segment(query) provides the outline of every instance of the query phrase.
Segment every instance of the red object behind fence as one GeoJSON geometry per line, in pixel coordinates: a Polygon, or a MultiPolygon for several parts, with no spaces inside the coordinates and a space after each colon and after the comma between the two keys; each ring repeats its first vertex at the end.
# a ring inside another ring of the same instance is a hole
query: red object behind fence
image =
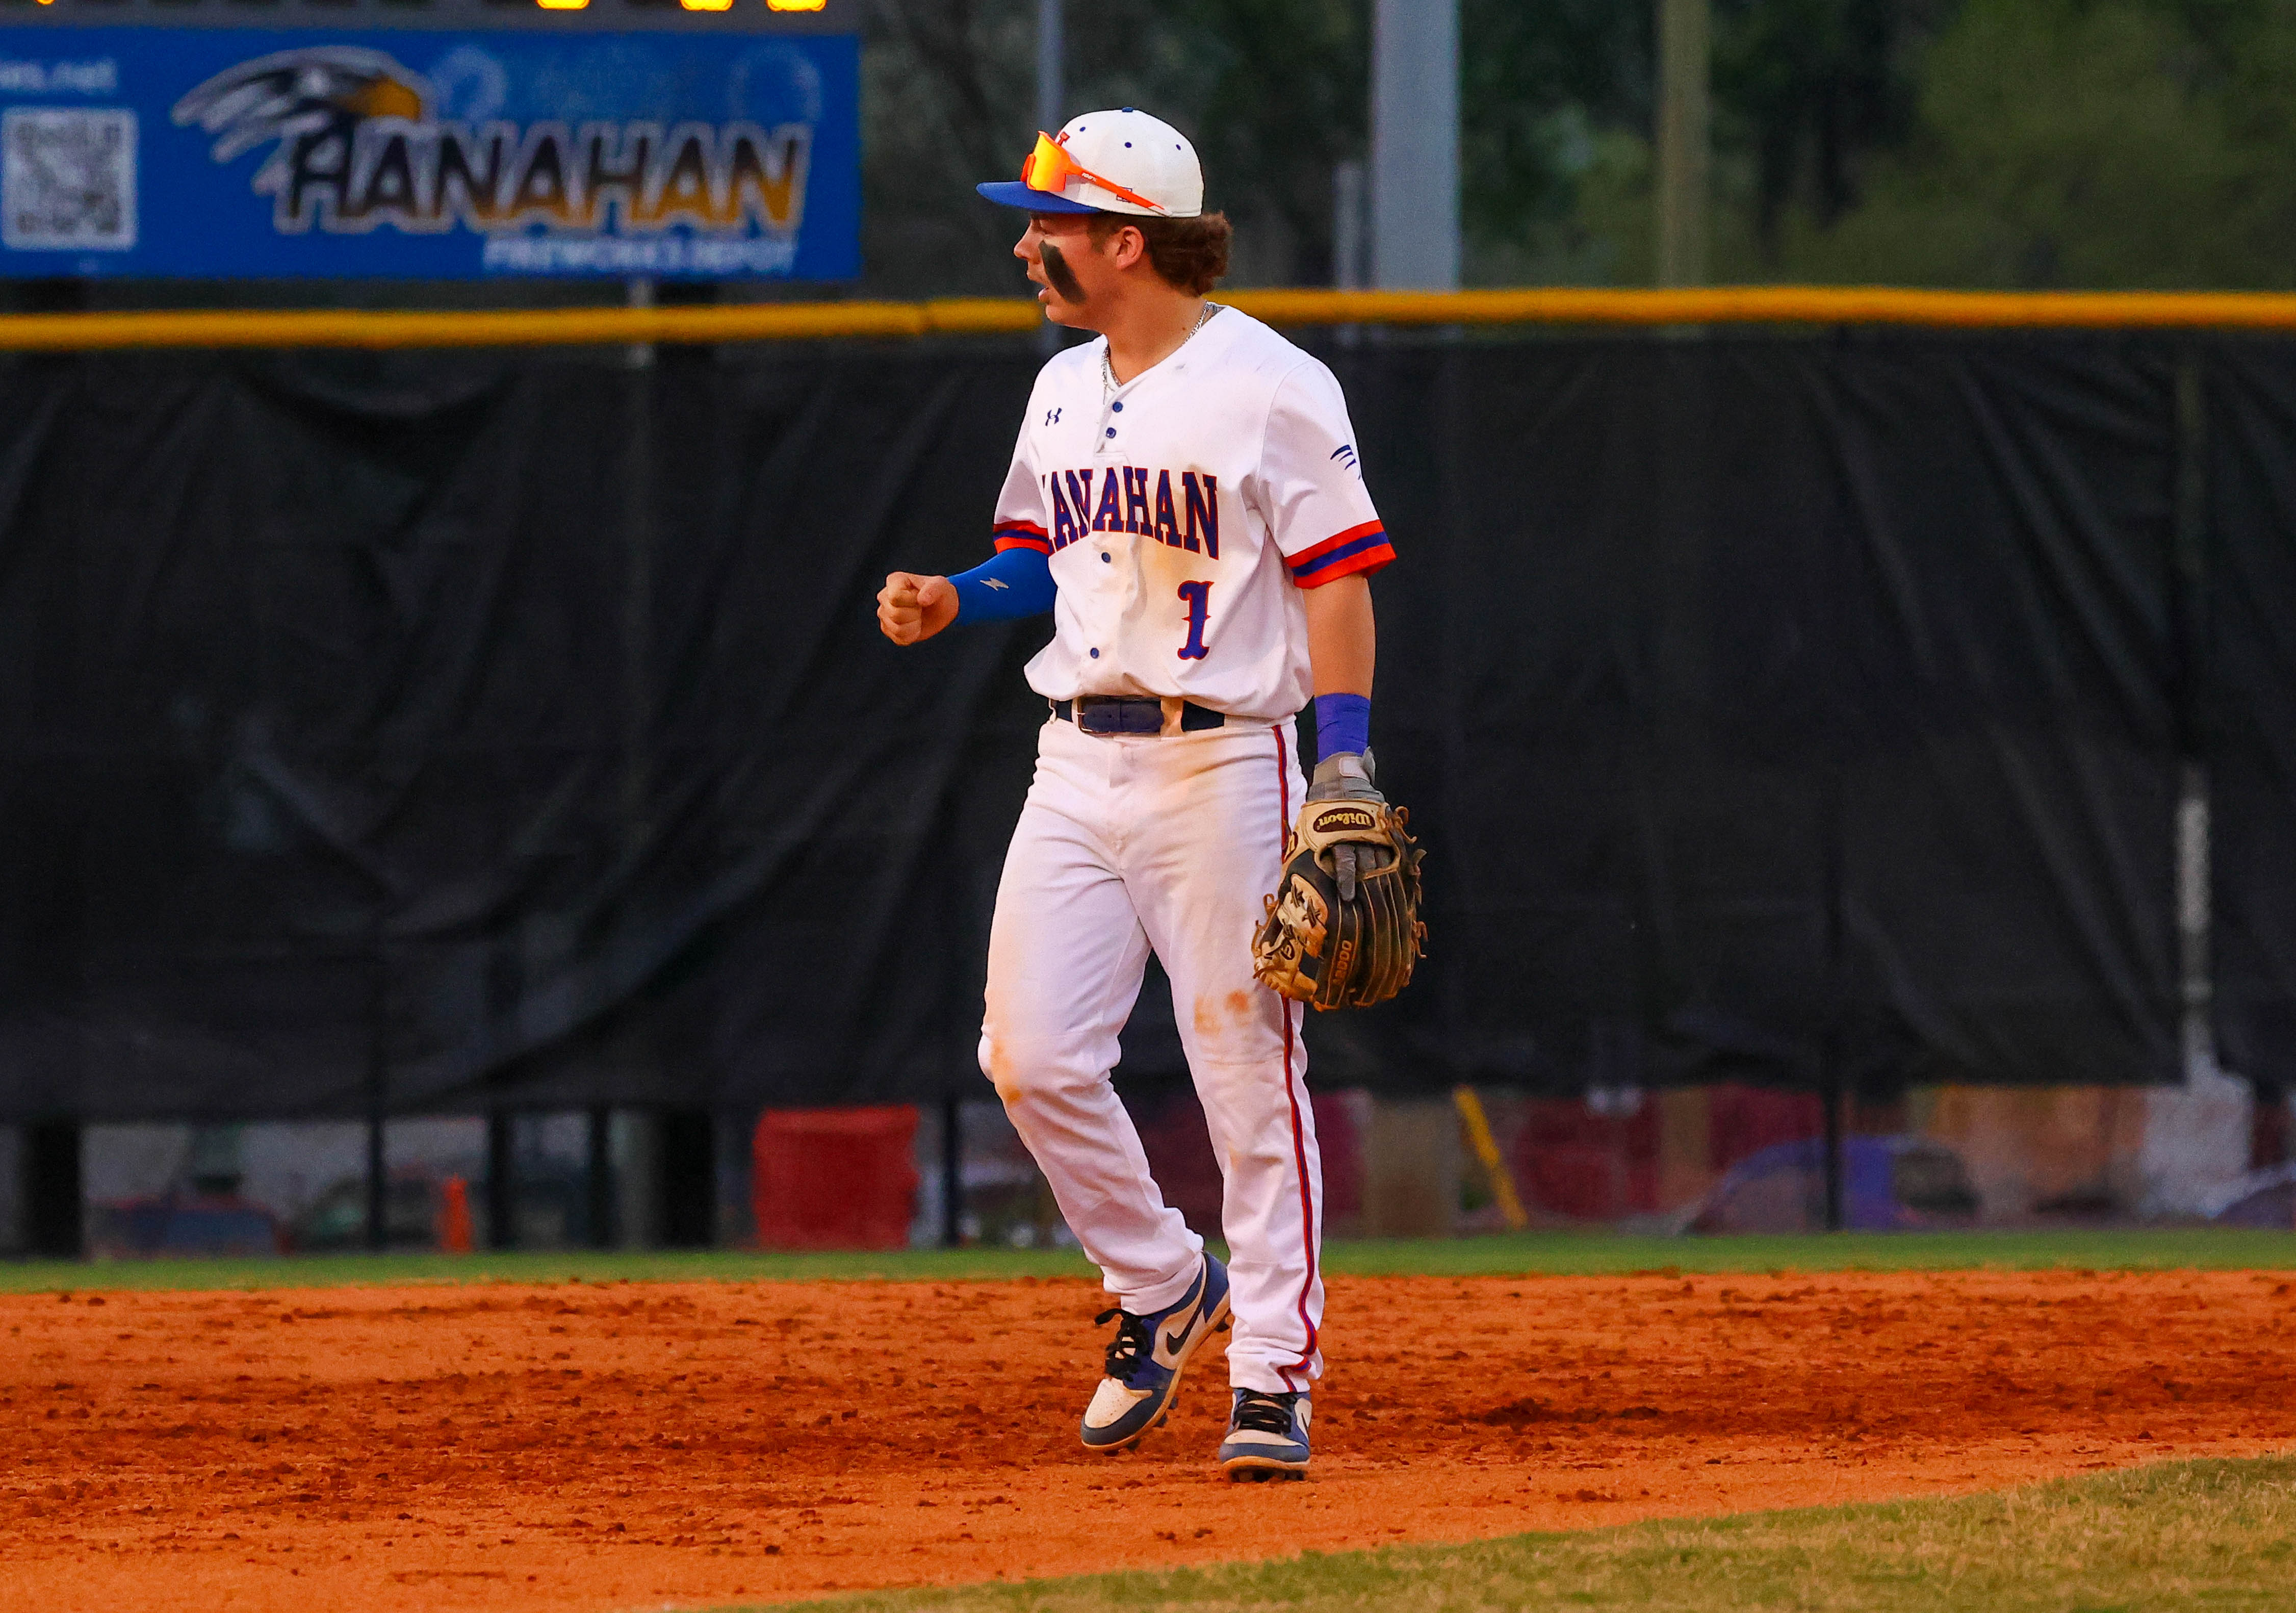
{"type": "Polygon", "coordinates": [[[908,1105],[880,1107],[765,1111],[753,1137],[752,1200],[759,1247],[789,1249],[885,1249],[906,1247],[919,1179],[913,1159],[918,1111],[908,1105]]]}
{"type": "Polygon", "coordinates": [[[1814,1092],[1758,1088],[1726,1082],[1712,1089],[1710,1130],[1710,1158],[1712,1168],[1719,1172],[1754,1154],[1778,1144],[1816,1139],[1824,1133],[1824,1115],[1822,1099],[1814,1092]]]}
{"type": "MultiPolygon", "coordinates": [[[[1650,1092],[1631,1115],[1598,1114],[1582,1099],[1533,1099],[1527,1104],[1513,1154],[1520,1192],[1538,1208],[1578,1219],[1609,1220],[1660,1208],[1660,1097],[1650,1092]]],[[[1815,1093],[1719,1083],[1706,1088],[1705,1158],[1695,1162],[1717,1173],[1768,1147],[1822,1136],[1824,1113],[1815,1093]]]]}
{"type": "Polygon", "coordinates": [[[1513,1158],[1520,1192],[1533,1206],[1577,1219],[1608,1220],[1657,1208],[1658,1115],[1655,1104],[1646,1099],[1632,1116],[1601,1115],[1581,1099],[1535,1099],[1528,1102],[1513,1158]]]}
{"type": "Polygon", "coordinates": [[[474,1247],[474,1229],[465,1178],[451,1174],[443,1181],[437,1234],[439,1246],[446,1253],[470,1254],[474,1247]]]}

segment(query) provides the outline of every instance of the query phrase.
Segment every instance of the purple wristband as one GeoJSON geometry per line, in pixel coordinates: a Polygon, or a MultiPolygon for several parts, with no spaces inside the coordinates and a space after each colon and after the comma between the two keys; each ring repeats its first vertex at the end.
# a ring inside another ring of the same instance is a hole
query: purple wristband
{"type": "Polygon", "coordinates": [[[1371,703],[1368,696],[1353,694],[1318,695],[1315,699],[1317,741],[1317,761],[1342,753],[1364,754],[1368,749],[1368,730],[1371,703]]]}

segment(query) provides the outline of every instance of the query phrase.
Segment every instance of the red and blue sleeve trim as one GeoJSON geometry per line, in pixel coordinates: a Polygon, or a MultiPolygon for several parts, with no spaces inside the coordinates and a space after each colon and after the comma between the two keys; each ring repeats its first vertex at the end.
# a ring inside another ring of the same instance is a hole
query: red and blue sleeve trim
{"type": "Polygon", "coordinates": [[[1015,548],[1029,548],[1049,555],[1053,551],[1053,545],[1046,529],[1037,523],[1022,521],[1003,523],[996,527],[992,534],[996,549],[1000,552],[1015,548]]]}
{"type": "Polygon", "coordinates": [[[1294,582],[1302,588],[1317,587],[1348,575],[1374,572],[1393,562],[1397,557],[1381,523],[1373,521],[1341,532],[1287,561],[1294,582]]]}

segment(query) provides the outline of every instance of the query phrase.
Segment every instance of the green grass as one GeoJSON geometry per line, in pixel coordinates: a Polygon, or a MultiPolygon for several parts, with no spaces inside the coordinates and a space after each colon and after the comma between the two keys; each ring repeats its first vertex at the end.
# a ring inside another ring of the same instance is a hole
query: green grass
{"type": "Polygon", "coordinates": [[[844,1613],[1221,1613],[1249,1609],[1466,1613],[1531,1608],[1683,1613],[1771,1609],[1806,1613],[2114,1613],[2141,1609],[2287,1609],[2296,1607],[2296,1458],[2162,1463],[2106,1476],[1966,1498],[1748,1514],[1707,1520],[1668,1520],[1573,1534],[1526,1535],[1462,1546],[1401,1547],[1193,1569],[849,1596],[802,1605],[844,1613]]]}
{"type": "MultiPolygon", "coordinates": [[[[2296,1233],[2179,1229],[1671,1239],[1584,1233],[1540,1233],[1443,1240],[1333,1242],[1325,1248],[1325,1268],[1337,1275],[1598,1275],[1653,1271],[1722,1273],[1773,1271],[2011,1269],[2296,1269],[2296,1233]]],[[[765,1254],[715,1251],[307,1256],[265,1260],[170,1260],[95,1263],[0,1263],[0,1292],[310,1288],[424,1282],[858,1280],[936,1281],[1093,1274],[1080,1255],[1054,1251],[971,1249],[863,1254],[765,1254]]]]}
{"type": "Polygon", "coordinates": [[[1576,1233],[1536,1233],[1460,1239],[1334,1243],[1327,1250],[1327,1269],[1347,1274],[1512,1275],[1519,1274],[1600,1275],[1663,1270],[1704,1272],[1943,1270],[1964,1269],[2296,1269],[2296,1232],[2185,1228],[2070,1230],[1933,1233],[1860,1233],[1684,1238],[1576,1233]]]}
{"type": "Polygon", "coordinates": [[[290,1256],[270,1259],[176,1259],[0,1263],[0,1291],[115,1290],[316,1288],[414,1283],[511,1283],[808,1280],[977,1280],[1036,1276],[1091,1276],[1094,1269],[1073,1252],[985,1249],[783,1254],[726,1251],[586,1251],[485,1253],[457,1256],[433,1253],[290,1256]]]}

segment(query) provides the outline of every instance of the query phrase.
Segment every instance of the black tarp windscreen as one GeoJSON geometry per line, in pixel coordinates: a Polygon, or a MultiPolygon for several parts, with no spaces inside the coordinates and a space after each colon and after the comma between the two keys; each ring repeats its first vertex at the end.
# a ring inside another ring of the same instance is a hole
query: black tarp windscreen
{"type": "Polygon", "coordinates": [[[2212,909],[2211,942],[2218,1028],[2223,1058],[2234,1071],[2285,1086],[2296,1082],[2296,350],[2276,343],[2227,343],[2209,357],[2205,415],[2209,464],[2204,732],[2209,761],[2212,909]]]}
{"type": "MultiPolygon", "coordinates": [[[[906,652],[876,635],[871,598],[888,569],[955,570],[977,559],[1036,361],[1027,351],[818,349],[725,358],[668,349],[653,369],[545,356],[86,359],[15,362],[0,400],[0,1115],[308,1115],[435,1108],[600,1102],[816,1103],[969,1091],[989,901],[1043,713],[1019,676],[1044,624],[958,630],[906,652]]],[[[1431,955],[1403,1000],[1310,1025],[1318,1081],[1421,1089],[1466,1078],[1557,1088],[1710,1077],[1814,1081],[1825,1047],[1859,1080],[2144,1081],[2174,1073],[2173,373],[2159,350],[2109,339],[1775,339],[1373,343],[1328,353],[1349,389],[1370,482],[1403,560],[1375,582],[1382,638],[1375,732],[1386,779],[1430,847],[1431,955]]],[[[1177,1075],[1177,1044],[1153,995],[1128,1044],[1128,1069],[1177,1075]]],[[[2259,455],[2290,451],[2270,374],[2255,382],[2259,455]]]]}
{"type": "Polygon", "coordinates": [[[1841,345],[1801,342],[1557,343],[1391,357],[1347,370],[1369,462],[1403,484],[1377,488],[1406,559],[1378,583],[1383,631],[1380,716],[1393,777],[1429,825],[1436,918],[1428,985],[1388,1012],[1415,1032],[1415,1056],[1483,1080],[1808,1079],[1829,1029],[1847,1063],[1877,1079],[2151,1080],[2174,1072],[2171,818],[2176,781],[2169,560],[2172,465],[2169,372],[2113,345],[1906,341],[1841,345]]]}

